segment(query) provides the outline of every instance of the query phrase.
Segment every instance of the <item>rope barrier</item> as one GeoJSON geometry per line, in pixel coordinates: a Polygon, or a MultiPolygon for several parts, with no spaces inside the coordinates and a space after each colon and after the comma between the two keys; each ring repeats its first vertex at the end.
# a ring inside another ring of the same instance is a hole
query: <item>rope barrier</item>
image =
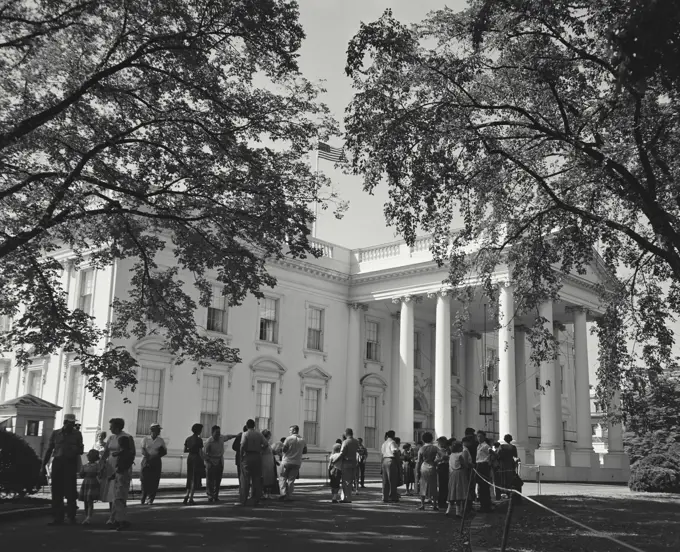
{"type": "Polygon", "coordinates": [[[495,488],[507,493],[509,496],[513,493],[559,517],[564,519],[588,531],[592,534],[601,538],[607,539],[617,544],[635,552],[645,552],[645,551],[617,539],[605,533],[592,528],[552,509],[531,498],[523,495],[514,489],[508,489],[492,483],[485,478],[473,467],[473,470],[477,477],[486,483],[490,486],[495,486],[495,488]]]}

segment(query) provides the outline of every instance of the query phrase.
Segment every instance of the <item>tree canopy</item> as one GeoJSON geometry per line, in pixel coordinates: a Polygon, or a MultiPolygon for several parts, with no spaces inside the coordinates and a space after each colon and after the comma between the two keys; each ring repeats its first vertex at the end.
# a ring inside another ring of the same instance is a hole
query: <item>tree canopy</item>
{"type": "Polygon", "coordinates": [[[104,380],[113,380],[120,390],[135,384],[135,361],[128,351],[113,344],[116,338],[161,333],[178,364],[187,359],[201,367],[212,361],[236,363],[239,351],[199,329],[193,316],[197,305],[181,277],[188,274],[200,294],[200,305],[210,305],[213,273],[231,306],[275,283],[264,262],[285,255],[296,257],[319,253],[307,241],[313,214],[307,205],[320,198],[326,208],[335,198],[319,196],[320,185],[305,158],[317,139],[335,128],[327,109],[317,98],[321,90],[302,77],[296,59],[304,34],[294,0],[167,0],[14,0],[0,5],[0,314],[14,317],[10,332],[0,335],[0,350],[14,350],[19,364],[26,367],[32,357],[54,353],[59,347],[79,358],[90,390],[99,395],[104,380]],[[117,298],[110,328],[97,327],[89,313],[70,308],[60,275],[67,267],[56,254],[67,248],[75,254],[72,266],[106,267],[120,259],[134,259],[128,297],[117,298]],[[156,263],[157,254],[166,247],[176,257],[176,266],[163,267],[156,263]]]}
{"type": "Polygon", "coordinates": [[[450,262],[450,284],[459,285],[474,264],[491,295],[494,269],[501,263],[509,264],[520,310],[531,311],[545,298],[556,297],[561,284],[559,272],[583,272],[597,248],[610,272],[619,276],[602,293],[606,310],[596,326],[600,339],[599,394],[654,383],[661,372],[676,368],[673,331],[667,325],[680,311],[680,96],[680,3],[652,0],[470,0],[468,9],[457,13],[448,8],[431,13],[422,23],[406,26],[395,19],[389,10],[377,21],[363,25],[348,45],[346,71],[357,91],[346,113],[346,137],[354,173],[363,175],[365,190],[387,181],[390,193],[385,216],[410,243],[420,229],[435,235],[432,251],[439,262],[450,262]],[[474,242],[480,244],[479,254],[465,256],[462,248],[474,242]]]}

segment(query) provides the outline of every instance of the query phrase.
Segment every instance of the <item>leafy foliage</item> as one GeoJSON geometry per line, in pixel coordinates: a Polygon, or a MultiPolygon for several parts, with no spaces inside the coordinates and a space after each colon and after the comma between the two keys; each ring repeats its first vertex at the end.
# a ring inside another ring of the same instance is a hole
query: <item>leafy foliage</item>
{"type": "Polygon", "coordinates": [[[629,488],[634,491],[680,493],[680,460],[677,456],[670,454],[652,454],[641,459],[631,466],[631,472],[629,482],[629,488]]]}
{"type": "Polygon", "coordinates": [[[317,101],[320,89],[307,82],[298,71],[297,54],[304,36],[294,0],[131,1],[127,0],[19,0],[3,4],[0,14],[0,217],[0,314],[14,316],[11,332],[0,337],[0,350],[15,350],[19,363],[25,366],[31,357],[53,353],[59,347],[79,358],[91,392],[100,394],[103,380],[113,379],[119,390],[135,384],[135,361],[126,350],[112,344],[116,338],[162,333],[178,364],[187,359],[202,367],[211,361],[237,362],[239,352],[198,328],[193,316],[197,306],[183,283],[188,279],[200,292],[200,305],[208,306],[213,293],[209,274],[214,274],[232,306],[276,281],[265,269],[265,260],[320,254],[308,241],[312,201],[341,208],[333,194],[321,194],[327,179],[316,179],[305,158],[318,135],[323,137],[336,128],[325,106],[317,101]],[[96,327],[90,313],[68,308],[65,274],[85,266],[104,268],[124,259],[133,261],[119,266],[131,272],[129,296],[116,298],[114,323],[108,328],[96,327]],[[157,259],[166,250],[172,266],[165,266],[157,259]],[[65,263],[66,251],[72,251],[76,257],[65,263]]]}
{"type": "Polygon", "coordinates": [[[41,460],[31,446],[21,437],[7,431],[0,431],[0,495],[12,498],[36,493],[40,487],[41,460]]]}
{"type": "MultiPolygon", "coordinates": [[[[606,409],[614,399],[613,390],[627,391],[641,385],[654,385],[661,373],[679,368],[672,351],[674,336],[667,323],[680,313],[680,162],[677,155],[680,145],[680,3],[651,0],[495,0],[470,0],[468,9],[458,14],[447,8],[431,13],[424,22],[407,27],[395,19],[389,10],[377,21],[363,25],[348,46],[346,71],[357,91],[346,114],[346,137],[354,173],[362,175],[367,192],[386,180],[391,198],[384,211],[388,220],[412,244],[419,230],[434,234],[433,255],[450,266],[449,283],[458,287],[475,268],[482,278],[486,294],[493,298],[495,273],[500,266],[509,266],[519,313],[536,312],[545,298],[556,298],[565,273],[583,274],[597,248],[608,271],[619,276],[600,289],[606,309],[596,328],[600,341],[599,396],[606,409]],[[452,229],[458,218],[462,219],[462,229],[452,229]]],[[[551,356],[550,334],[533,338],[544,343],[542,358],[551,356]]],[[[620,412],[611,410],[607,413],[613,421],[620,412]]],[[[534,335],[543,327],[537,318],[534,335]]]]}

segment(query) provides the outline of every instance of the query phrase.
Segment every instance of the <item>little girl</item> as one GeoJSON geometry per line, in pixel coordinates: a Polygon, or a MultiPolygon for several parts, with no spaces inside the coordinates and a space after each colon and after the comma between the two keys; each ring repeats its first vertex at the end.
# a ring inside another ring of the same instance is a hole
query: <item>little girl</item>
{"type": "Polygon", "coordinates": [[[341,466],[342,464],[342,457],[340,453],[341,447],[340,443],[333,446],[333,452],[330,457],[328,469],[332,496],[332,503],[338,503],[340,499],[340,490],[342,478],[341,466]]]}
{"type": "Polygon", "coordinates": [[[91,449],[87,455],[88,464],[84,465],[81,470],[80,474],[83,479],[78,497],[80,501],[84,502],[85,510],[85,518],[82,523],[85,525],[90,525],[93,514],[94,502],[100,499],[100,484],[98,477],[100,469],[99,462],[99,451],[95,449],[91,449]]]}

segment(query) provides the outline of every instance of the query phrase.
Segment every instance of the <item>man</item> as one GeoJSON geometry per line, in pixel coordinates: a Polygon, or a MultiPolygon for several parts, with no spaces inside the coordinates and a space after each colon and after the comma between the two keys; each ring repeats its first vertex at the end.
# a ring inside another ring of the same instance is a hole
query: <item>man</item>
{"type": "Polygon", "coordinates": [[[164,439],[160,437],[161,427],[158,423],[152,423],[149,428],[150,436],[144,437],[142,443],[141,482],[142,493],[141,500],[141,504],[144,505],[148,497],[149,504],[153,504],[159,485],[162,469],[162,462],[161,458],[167,454],[167,448],[164,439]]]}
{"type": "Polygon", "coordinates": [[[353,428],[347,428],[345,432],[345,439],[342,444],[340,453],[342,460],[342,465],[341,469],[342,475],[342,503],[351,503],[352,494],[357,468],[357,460],[359,443],[353,436],[353,428]]]}
{"type": "Polygon", "coordinates": [[[76,417],[72,414],[64,414],[63,427],[52,432],[41,470],[46,471],[47,465],[52,458],[51,488],[53,521],[48,525],[63,525],[65,516],[64,507],[64,499],[67,499],[67,515],[70,523],[74,525],[77,508],[77,487],[78,461],[83,453],[84,449],[82,434],[75,430],[76,417]]]}
{"type": "Polygon", "coordinates": [[[284,442],[282,450],[283,452],[280,475],[280,491],[281,495],[278,500],[285,501],[292,501],[292,497],[294,490],[294,483],[299,475],[303,455],[307,453],[307,446],[305,442],[299,435],[299,426],[293,424],[289,429],[290,434],[284,442]]]}
{"type": "Polygon", "coordinates": [[[365,470],[368,453],[366,448],[363,444],[362,438],[358,438],[358,463],[357,478],[357,488],[360,482],[361,489],[365,488],[364,481],[365,483],[365,470]]]}
{"type": "Polygon", "coordinates": [[[479,490],[480,512],[489,514],[492,510],[490,492],[490,488],[487,481],[491,481],[491,463],[493,453],[486,440],[486,433],[480,429],[477,433],[478,444],[476,458],[477,482],[479,490]]]}
{"type": "Polygon", "coordinates": [[[399,502],[398,485],[398,475],[400,467],[399,453],[397,445],[394,440],[395,436],[395,432],[391,430],[386,433],[386,439],[381,447],[382,463],[382,486],[383,502],[399,502]]]}
{"type": "Polygon", "coordinates": [[[204,448],[206,472],[206,485],[209,502],[220,502],[219,497],[220,487],[224,469],[224,444],[230,440],[238,436],[238,434],[233,434],[221,435],[221,427],[216,425],[211,428],[211,436],[207,441],[204,448]]]}
{"type": "Polygon", "coordinates": [[[240,492],[240,502],[244,507],[247,501],[251,485],[253,489],[253,498],[254,506],[259,506],[261,493],[262,463],[262,451],[267,447],[268,443],[261,433],[255,429],[255,424],[254,420],[250,419],[246,423],[246,431],[241,435],[240,456],[241,475],[240,492]]]}

